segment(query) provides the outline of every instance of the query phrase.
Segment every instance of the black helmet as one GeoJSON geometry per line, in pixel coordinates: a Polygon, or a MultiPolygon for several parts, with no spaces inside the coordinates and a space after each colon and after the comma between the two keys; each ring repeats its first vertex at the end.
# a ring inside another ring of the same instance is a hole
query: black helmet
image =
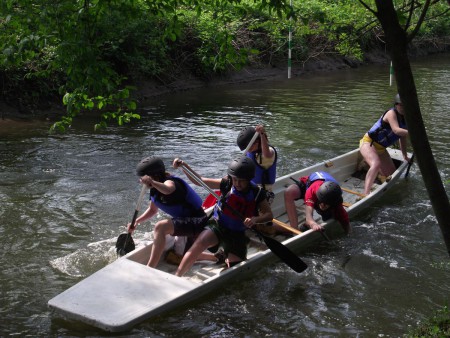
{"type": "Polygon", "coordinates": [[[395,98],[394,100],[395,104],[402,103],[401,98],[400,100],[400,96],[401,95],[397,94],[396,93],[395,98]]]}
{"type": "Polygon", "coordinates": [[[343,200],[342,195],[342,191],[339,185],[336,183],[332,181],[326,181],[321,185],[317,191],[316,195],[319,202],[319,203],[323,203],[327,204],[332,207],[334,207],[340,204],[342,204],[343,200]]]}
{"type": "Polygon", "coordinates": [[[138,165],[136,171],[138,176],[151,175],[163,175],[165,172],[165,166],[163,162],[160,158],[156,157],[147,157],[140,161],[138,165]]]}
{"type": "Polygon", "coordinates": [[[253,127],[248,126],[243,129],[242,129],[237,138],[237,144],[239,147],[241,151],[245,149],[253,137],[256,131],[257,130],[253,127]]]}
{"type": "Polygon", "coordinates": [[[246,179],[250,181],[255,175],[255,165],[253,161],[249,157],[243,156],[230,161],[232,162],[229,164],[228,171],[227,170],[228,175],[242,179],[246,179]]]}

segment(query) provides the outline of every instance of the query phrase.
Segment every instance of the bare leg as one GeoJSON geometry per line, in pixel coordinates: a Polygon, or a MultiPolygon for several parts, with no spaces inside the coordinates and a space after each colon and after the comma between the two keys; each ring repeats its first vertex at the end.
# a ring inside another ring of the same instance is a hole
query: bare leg
{"type": "Polygon", "coordinates": [[[369,166],[369,169],[366,175],[365,181],[364,194],[367,195],[370,193],[373,184],[380,170],[381,165],[381,161],[379,156],[375,148],[369,145],[371,144],[367,143],[363,143],[360,149],[361,154],[366,162],[369,166]]]}
{"type": "Polygon", "coordinates": [[[206,252],[202,252],[197,259],[199,261],[204,260],[209,261],[213,261],[213,262],[217,261],[217,259],[215,255],[211,253],[206,252]]]}
{"type": "Polygon", "coordinates": [[[298,216],[295,203],[295,199],[298,199],[300,196],[300,188],[295,184],[288,186],[284,192],[284,197],[285,207],[288,217],[290,226],[297,229],[298,227],[298,216]]]}
{"type": "Polygon", "coordinates": [[[228,256],[226,260],[227,264],[237,262],[241,262],[242,260],[243,259],[239,257],[234,254],[230,253],[228,253],[228,256]]]}
{"type": "Polygon", "coordinates": [[[160,221],[155,224],[154,233],[154,238],[150,258],[147,264],[150,267],[155,268],[158,264],[162,254],[165,248],[165,236],[168,234],[172,234],[174,230],[174,226],[172,220],[168,219],[160,221]]]}
{"type": "Polygon", "coordinates": [[[177,276],[183,276],[192,266],[204,250],[217,244],[218,243],[218,239],[212,230],[206,228],[198,237],[195,241],[191,247],[185,254],[175,274],[177,276]]]}
{"type": "Polygon", "coordinates": [[[381,166],[381,170],[382,175],[387,176],[388,176],[394,173],[396,169],[392,159],[387,151],[380,155],[381,166]]]}

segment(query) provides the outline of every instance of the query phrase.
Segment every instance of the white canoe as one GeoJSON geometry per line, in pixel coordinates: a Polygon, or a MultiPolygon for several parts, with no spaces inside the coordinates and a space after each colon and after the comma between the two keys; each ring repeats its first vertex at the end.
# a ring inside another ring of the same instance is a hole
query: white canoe
{"type": "MultiPolygon", "coordinates": [[[[248,260],[222,272],[223,267],[210,262],[197,262],[189,273],[181,278],[174,275],[177,266],[167,264],[163,259],[157,269],[150,268],[145,265],[150,255],[151,243],[140,247],[103,268],[50,300],[48,305],[56,315],[71,320],[77,320],[107,331],[118,332],[127,330],[140,322],[178,307],[214,290],[218,290],[220,285],[231,279],[235,280],[253,272],[260,267],[278,259],[257,237],[253,236],[251,231],[251,241],[249,245],[248,260]]],[[[272,206],[274,217],[283,222],[287,222],[284,205],[283,193],[286,187],[294,182],[289,177],[298,178],[316,171],[326,171],[332,174],[341,184],[344,190],[344,203],[347,207],[350,218],[386,193],[393,184],[397,181],[408,166],[399,150],[388,149],[398,168],[388,181],[374,185],[373,191],[366,198],[361,198],[364,186],[364,181],[354,176],[360,157],[358,148],[348,153],[282,177],[278,178],[273,188],[275,196],[272,206]]],[[[298,235],[290,237],[277,236],[276,238],[297,254],[303,251],[313,243],[324,239],[320,233],[309,230],[298,235]]],[[[343,230],[336,221],[330,220],[324,224],[328,237],[332,238],[343,234],[343,230]]],[[[299,221],[303,220],[301,201],[299,201],[299,221]]]]}

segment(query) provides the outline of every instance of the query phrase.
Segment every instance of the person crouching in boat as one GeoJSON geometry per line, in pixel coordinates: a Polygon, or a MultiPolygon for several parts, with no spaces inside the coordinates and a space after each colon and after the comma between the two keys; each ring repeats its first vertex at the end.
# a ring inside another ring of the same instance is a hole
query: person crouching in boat
{"type": "MultiPolygon", "coordinates": [[[[166,235],[179,236],[187,236],[187,246],[185,250],[192,244],[197,235],[201,233],[206,223],[208,218],[202,207],[202,198],[182,179],[167,173],[163,161],[157,157],[147,157],[140,161],[137,167],[137,174],[140,178],[141,183],[147,185],[150,189],[150,202],[148,208],[136,220],[136,225],[145,221],[156,215],[160,209],[172,217],[157,222],[154,227],[153,244],[149,260],[147,266],[154,268],[157,266],[165,249],[166,239],[166,235]]],[[[127,224],[128,232],[132,233],[136,227],[131,228],[131,223],[127,224]]],[[[212,258],[204,258],[207,259],[215,259],[211,254],[212,258]]]]}
{"type": "MultiPolygon", "coordinates": [[[[255,175],[251,182],[261,187],[267,191],[267,198],[270,205],[274,198],[274,194],[271,190],[276,179],[277,159],[277,149],[270,145],[264,125],[258,125],[255,127],[248,126],[242,129],[237,138],[236,142],[241,151],[245,150],[248,146],[257,131],[259,135],[250,147],[245,155],[251,159],[255,165],[255,175]]],[[[267,224],[257,224],[256,229],[266,234],[273,235],[276,233],[276,227],[270,222],[267,224]]]]}
{"type": "Polygon", "coordinates": [[[348,215],[343,205],[342,190],[336,180],[328,172],[315,172],[307,176],[300,177],[300,180],[295,180],[296,183],[287,187],[284,193],[285,206],[290,225],[296,229],[298,225],[298,218],[295,201],[300,199],[304,199],[306,221],[300,228],[301,232],[312,228],[315,231],[323,231],[322,226],[317,223],[313,217],[314,210],[322,216],[322,220],[326,221],[331,218],[336,219],[342,226],[347,235],[351,230],[348,215]]]}
{"type": "MultiPolygon", "coordinates": [[[[245,156],[232,160],[227,170],[228,176],[221,179],[217,179],[201,177],[194,172],[189,166],[179,159],[174,159],[174,166],[186,167],[190,173],[194,174],[211,189],[220,189],[222,197],[214,207],[214,217],[184,256],[176,272],[176,276],[183,276],[192,266],[202,252],[207,249],[214,253],[222,246],[226,258],[225,262],[228,268],[245,260],[247,255],[247,245],[249,240],[245,233],[246,229],[255,226],[255,224],[269,222],[273,217],[272,212],[266,196],[266,191],[250,182],[255,174],[255,166],[252,160],[245,156]]],[[[200,185],[185,169],[184,171],[194,184],[200,185]]]]}
{"type": "Polygon", "coordinates": [[[404,109],[399,94],[396,94],[394,102],[394,106],[385,112],[380,118],[364,136],[360,141],[360,152],[369,167],[365,180],[364,194],[368,195],[371,191],[372,186],[379,173],[384,176],[388,176],[395,172],[396,168],[386,148],[392,145],[400,139],[400,147],[405,161],[409,161],[407,154],[407,140],[408,132],[404,116],[404,109]]]}

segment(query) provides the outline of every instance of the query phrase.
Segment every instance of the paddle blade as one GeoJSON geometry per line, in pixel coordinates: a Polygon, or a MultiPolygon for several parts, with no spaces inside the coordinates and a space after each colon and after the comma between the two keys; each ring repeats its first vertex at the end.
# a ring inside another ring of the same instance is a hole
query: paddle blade
{"type": "Polygon", "coordinates": [[[294,253],[287,247],[278,241],[259,232],[258,233],[263,239],[268,248],[276,255],[286,264],[295,271],[299,273],[307,269],[307,264],[302,260],[294,253]]]}
{"type": "MultiPolygon", "coordinates": [[[[203,210],[204,209],[207,209],[213,206],[217,203],[217,200],[214,195],[210,194],[205,198],[205,199],[202,205],[203,210]]],[[[218,190],[214,192],[219,196],[221,195],[221,192],[218,190]]]]}
{"type": "Polygon", "coordinates": [[[134,241],[129,233],[124,233],[120,235],[119,236],[116,242],[116,251],[118,255],[122,256],[134,250],[135,249],[135,245],[134,241]]]}

